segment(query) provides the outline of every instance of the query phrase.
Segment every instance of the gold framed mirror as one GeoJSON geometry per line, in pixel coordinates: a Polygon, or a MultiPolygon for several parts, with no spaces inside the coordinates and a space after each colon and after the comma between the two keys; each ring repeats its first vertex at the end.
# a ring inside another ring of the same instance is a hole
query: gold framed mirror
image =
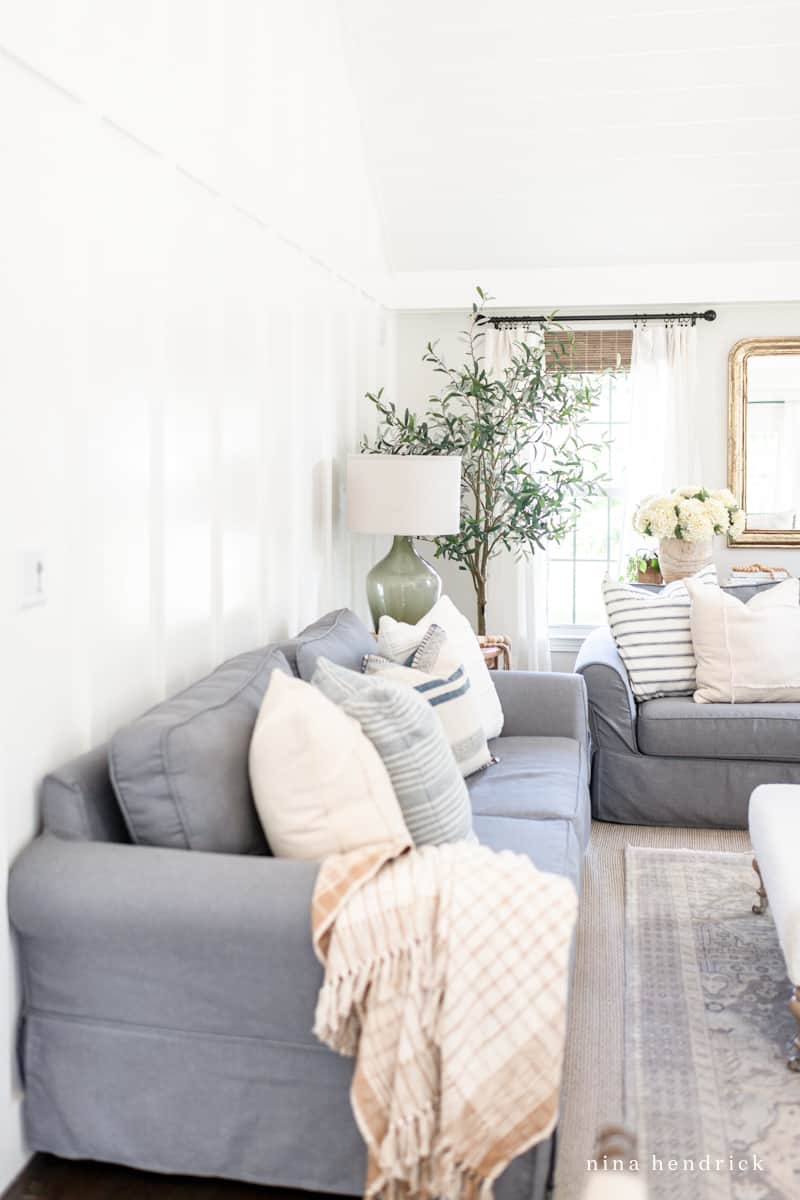
{"type": "Polygon", "coordinates": [[[728,485],[747,515],[747,524],[743,533],[730,539],[731,546],[800,547],[800,337],[746,338],[732,347],[729,358],[728,485]]]}

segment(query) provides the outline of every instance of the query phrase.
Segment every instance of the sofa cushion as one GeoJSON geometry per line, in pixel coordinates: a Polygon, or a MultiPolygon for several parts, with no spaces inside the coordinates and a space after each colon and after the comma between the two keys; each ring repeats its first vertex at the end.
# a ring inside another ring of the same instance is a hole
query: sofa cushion
{"type": "Polygon", "coordinates": [[[233,853],[266,853],[267,846],[252,799],[248,769],[248,751],[252,732],[271,673],[275,669],[291,673],[288,661],[272,646],[239,655],[181,693],[161,703],[113,736],[109,752],[110,771],[115,791],[132,840],[140,844],[233,853]]]}
{"type": "Polygon", "coordinates": [[[539,870],[566,876],[580,893],[583,858],[583,848],[570,821],[562,819],[546,819],[533,821],[510,817],[478,816],[474,818],[474,829],[480,843],[496,851],[509,850],[527,855],[539,870]]]}
{"type": "Polygon", "coordinates": [[[800,703],[698,704],[689,698],[660,698],[639,705],[637,728],[639,748],[644,754],[666,757],[753,760],[784,762],[800,761],[800,703]]]}
{"type": "Polygon", "coordinates": [[[570,823],[582,848],[588,844],[590,815],[581,773],[580,744],[572,738],[513,736],[494,739],[489,747],[498,761],[467,781],[474,817],[490,816],[515,818],[533,821],[544,819],[563,819],[570,823]]]}
{"type": "Polygon", "coordinates": [[[302,679],[310,681],[314,673],[318,658],[323,657],[338,665],[360,672],[364,655],[375,652],[376,642],[366,625],[355,613],[348,609],[340,609],[327,614],[303,630],[287,647],[287,657],[302,679]]]}

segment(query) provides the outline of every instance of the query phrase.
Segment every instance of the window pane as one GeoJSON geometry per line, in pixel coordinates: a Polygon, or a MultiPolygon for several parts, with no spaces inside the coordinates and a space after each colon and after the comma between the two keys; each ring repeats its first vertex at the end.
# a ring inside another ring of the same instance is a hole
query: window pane
{"type": "Polygon", "coordinates": [[[600,441],[602,433],[593,429],[587,434],[592,440],[592,445],[586,448],[583,454],[583,459],[588,465],[591,473],[597,472],[605,478],[609,473],[609,448],[600,441]]]}
{"type": "Polygon", "coordinates": [[[561,543],[552,542],[548,544],[548,557],[551,559],[566,559],[571,561],[575,556],[575,532],[571,531],[565,537],[561,543]]]}
{"type": "Polygon", "coordinates": [[[605,497],[601,497],[583,511],[579,519],[576,541],[576,558],[590,558],[607,560],[608,551],[608,502],[605,497]]]}
{"type": "Polygon", "coordinates": [[[597,397],[597,401],[592,411],[592,420],[607,425],[609,418],[610,381],[608,376],[586,376],[585,379],[593,389],[597,397]]]}
{"type": "Polygon", "coordinates": [[[570,625],[574,623],[573,614],[573,574],[574,566],[572,562],[554,561],[550,560],[548,566],[548,604],[549,610],[548,617],[550,625],[570,625]]]}
{"type": "Polygon", "coordinates": [[[612,577],[616,574],[619,557],[621,540],[623,535],[624,501],[622,496],[613,496],[609,499],[610,521],[610,529],[611,533],[609,550],[610,570],[612,577]]]}
{"type": "Polygon", "coordinates": [[[579,516],[574,535],[570,535],[559,545],[549,548],[550,567],[549,600],[551,625],[594,625],[605,621],[601,585],[606,572],[614,578],[620,573],[619,555],[623,537],[624,497],[629,447],[630,397],[629,374],[622,372],[591,377],[573,376],[576,383],[586,381],[592,385],[597,397],[590,421],[583,425],[583,437],[598,445],[585,451],[584,457],[589,469],[606,477],[604,494],[596,498],[579,516]]]}
{"type": "Polygon", "coordinates": [[[604,624],[606,620],[601,585],[607,571],[606,563],[580,563],[576,563],[576,599],[575,624],[593,625],[604,624]]]}

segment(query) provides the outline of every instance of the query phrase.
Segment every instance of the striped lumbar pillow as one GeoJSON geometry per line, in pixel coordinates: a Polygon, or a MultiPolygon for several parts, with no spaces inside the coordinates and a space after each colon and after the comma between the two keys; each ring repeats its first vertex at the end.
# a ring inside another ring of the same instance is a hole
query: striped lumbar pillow
{"type": "Polygon", "coordinates": [[[488,765],[492,761],[479,712],[472,695],[470,681],[463,666],[450,648],[445,630],[435,624],[430,626],[416,650],[401,664],[380,655],[364,655],[363,670],[366,675],[380,675],[414,688],[435,710],[462,774],[466,777],[488,765]]]}
{"type": "Polygon", "coordinates": [[[410,834],[416,845],[452,842],[467,838],[474,840],[470,803],[465,784],[434,710],[412,688],[381,676],[366,676],[333,663],[323,657],[319,659],[312,681],[328,698],[340,706],[348,716],[354,717],[383,760],[410,834]]]}
{"type": "MultiPolygon", "coordinates": [[[[634,695],[640,700],[666,696],[692,695],[696,686],[696,664],[691,635],[690,623],[691,601],[684,580],[674,581],[657,594],[607,579],[603,582],[603,593],[609,624],[621,657],[627,669],[634,695]]],[[[692,577],[695,582],[715,586],[718,580],[713,563],[692,577]]]]}

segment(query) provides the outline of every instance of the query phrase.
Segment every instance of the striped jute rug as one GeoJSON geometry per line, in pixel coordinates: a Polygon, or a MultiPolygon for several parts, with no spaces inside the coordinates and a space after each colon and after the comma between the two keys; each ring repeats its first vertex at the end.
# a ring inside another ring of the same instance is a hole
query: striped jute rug
{"type": "Polygon", "coordinates": [[[739,852],[749,850],[749,838],[746,832],[624,826],[595,822],[585,866],[582,900],[577,932],[575,969],[562,1098],[555,1200],[579,1200],[586,1182],[586,1162],[592,1155],[596,1132],[602,1124],[623,1122],[625,930],[625,845],[739,852]]]}

